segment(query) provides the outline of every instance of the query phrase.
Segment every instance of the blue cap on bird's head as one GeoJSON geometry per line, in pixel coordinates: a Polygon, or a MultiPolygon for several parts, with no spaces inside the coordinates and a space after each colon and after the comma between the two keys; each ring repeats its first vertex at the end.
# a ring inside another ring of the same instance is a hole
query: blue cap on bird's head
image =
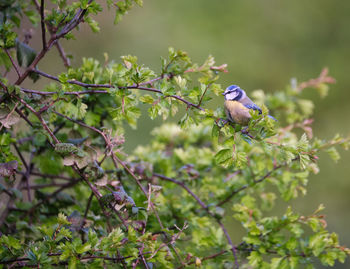
{"type": "Polygon", "coordinates": [[[233,92],[237,90],[240,90],[240,87],[236,85],[232,85],[228,86],[225,90],[223,94],[222,92],[222,95],[226,95],[228,93],[233,92]]]}
{"type": "Polygon", "coordinates": [[[244,90],[242,90],[239,86],[235,85],[231,85],[227,87],[222,95],[224,95],[226,100],[237,100],[241,98],[245,94],[244,90]]]}

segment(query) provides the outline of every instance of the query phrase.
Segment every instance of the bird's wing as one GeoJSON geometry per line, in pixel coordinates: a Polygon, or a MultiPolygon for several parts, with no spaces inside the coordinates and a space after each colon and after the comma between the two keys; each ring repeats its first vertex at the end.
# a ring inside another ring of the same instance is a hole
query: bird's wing
{"type": "Polygon", "coordinates": [[[254,103],[250,98],[246,96],[246,97],[239,101],[245,106],[245,107],[249,109],[258,110],[260,115],[262,112],[261,108],[254,103]]]}
{"type": "MultiPolygon", "coordinates": [[[[258,110],[260,115],[261,113],[262,115],[262,111],[260,107],[253,102],[250,98],[246,96],[245,98],[240,101],[245,107],[249,109],[258,110]]],[[[277,121],[273,116],[269,115],[267,116],[275,121],[277,121]]]]}
{"type": "Polygon", "coordinates": [[[249,109],[258,110],[260,115],[262,112],[261,108],[255,104],[253,103],[251,104],[245,104],[243,105],[249,109]]]}

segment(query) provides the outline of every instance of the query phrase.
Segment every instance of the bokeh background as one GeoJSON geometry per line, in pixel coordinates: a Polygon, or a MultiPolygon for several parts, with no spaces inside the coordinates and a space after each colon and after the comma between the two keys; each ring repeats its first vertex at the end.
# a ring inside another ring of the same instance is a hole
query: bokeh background
{"type": "MultiPolygon", "coordinates": [[[[299,82],[317,77],[324,67],[328,67],[332,76],[336,78],[337,83],[332,85],[327,98],[321,99],[316,93],[305,92],[306,97],[311,97],[315,102],[314,133],[319,138],[331,138],[336,132],[345,135],[350,134],[350,18],[350,1],[336,0],[283,1],[277,0],[238,0],[234,1],[188,0],[165,1],[161,0],[144,0],[144,8],[134,7],[117,26],[113,25],[114,13],[105,8],[103,14],[95,18],[100,22],[101,32],[97,35],[92,33],[88,27],[82,26],[76,41],[63,42],[67,52],[74,56],[73,65],[81,64],[81,57],[93,57],[103,61],[103,52],[109,53],[109,58],[119,61],[120,56],[128,54],[136,55],[140,62],[157,71],[160,71],[160,56],[166,56],[168,47],[171,46],[188,52],[194,62],[202,63],[210,53],[214,56],[218,65],[227,62],[229,73],[221,76],[220,83],[225,87],[234,83],[239,85],[249,93],[256,88],[270,92],[284,88],[294,76],[299,82]]],[[[311,176],[306,196],[292,202],[293,208],[306,215],[312,213],[322,202],[326,207],[325,213],[329,230],[339,233],[341,243],[350,247],[350,163],[350,152],[341,150],[342,159],[336,164],[324,153],[320,158],[321,173],[311,176]]],[[[151,139],[150,131],[161,122],[148,120],[147,115],[143,115],[136,130],[127,129],[126,152],[131,152],[139,143],[144,144],[151,139]]],[[[57,74],[57,68],[64,69],[54,52],[50,52],[49,56],[40,64],[41,68],[52,74],[57,74]]],[[[238,241],[240,232],[232,225],[230,232],[238,241]]],[[[220,97],[212,101],[210,105],[214,107],[223,105],[220,97]]],[[[280,202],[276,212],[284,212],[287,203],[280,202]]],[[[350,259],[344,265],[336,264],[335,268],[350,268],[350,259]]]]}

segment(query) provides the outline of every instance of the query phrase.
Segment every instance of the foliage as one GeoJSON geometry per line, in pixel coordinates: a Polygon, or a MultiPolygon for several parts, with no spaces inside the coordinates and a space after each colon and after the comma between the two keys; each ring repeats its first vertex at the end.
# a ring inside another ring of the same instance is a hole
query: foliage
{"type": "MultiPolygon", "coordinates": [[[[219,96],[223,91],[217,81],[220,72],[227,72],[225,64],[216,66],[212,55],[201,65],[194,64],[185,52],[169,48],[168,56],[161,59],[161,72],[157,73],[138,62],[135,56],[122,56],[120,62],[110,61],[105,54],[105,64],[91,58],[84,58],[80,67],[72,67],[59,41],[63,38],[71,39],[81,23],[87,22],[95,33],[100,29],[92,15],[102,11],[102,7],[95,1],[82,0],[69,3],[63,0],[51,0],[50,9],[45,9],[45,1],[28,3],[23,1],[8,0],[1,4],[0,45],[2,49],[0,60],[6,74],[1,77],[0,138],[1,215],[0,262],[2,266],[97,268],[104,266],[159,268],[170,268],[203,266],[216,269],[219,263],[226,268],[313,268],[312,264],[318,260],[325,265],[333,266],[336,260],[343,263],[350,250],[339,244],[337,235],[327,231],[324,216],[320,214],[323,205],[306,217],[288,207],[282,216],[270,216],[270,211],[279,197],[286,201],[305,195],[309,174],[318,172],[318,154],[325,150],[335,162],[340,158],[336,146],[349,147],[349,139],[337,135],[329,141],[314,138],[312,131],[313,102],[302,97],[305,89],[316,89],[324,98],[333,79],[325,69],[318,78],[299,84],[294,82],[284,90],[268,95],[259,90],[252,93],[252,97],[262,108],[262,114],[251,112],[252,119],[247,127],[226,123],[222,107],[212,110],[206,106],[215,95],[219,96]],[[153,138],[149,145],[138,146],[130,156],[123,153],[125,123],[136,129],[143,105],[147,106],[149,117],[166,119],[178,113],[184,114],[178,124],[163,124],[153,131],[153,138]],[[25,15],[35,27],[41,28],[42,49],[37,53],[30,45],[30,40],[20,41],[17,32],[25,15]],[[67,70],[56,76],[41,71],[37,65],[54,46],[58,49],[67,70]],[[225,225],[231,222],[239,223],[246,232],[239,242],[233,242],[225,225]],[[22,82],[29,78],[35,83],[42,76],[54,81],[40,89],[22,88],[22,82]],[[18,78],[12,83],[7,75],[10,70],[16,71],[18,78]],[[279,121],[275,122],[268,117],[268,107],[279,121]]],[[[142,0],[108,1],[107,6],[116,9],[116,24],[134,3],[142,6],[142,0]]]]}

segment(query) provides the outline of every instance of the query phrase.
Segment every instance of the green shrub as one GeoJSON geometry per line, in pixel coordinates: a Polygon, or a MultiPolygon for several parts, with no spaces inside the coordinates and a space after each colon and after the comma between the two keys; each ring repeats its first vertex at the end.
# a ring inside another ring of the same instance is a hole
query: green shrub
{"type": "MultiPolygon", "coordinates": [[[[349,139],[337,135],[329,141],[314,138],[312,131],[313,102],[303,98],[303,90],[316,89],[323,98],[333,80],[324,69],[318,78],[300,84],[294,83],[282,91],[266,94],[260,90],[250,94],[262,108],[263,114],[253,113],[248,128],[226,123],[222,106],[215,110],[208,109],[207,104],[215,95],[220,96],[223,90],[217,82],[220,72],[226,72],[226,64],[217,65],[211,56],[202,64],[194,64],[185,52],[171,48],[167,56],[161,59],[161,72],[157,73],[137,62],[136,56],[122,56],[120,62],[110,61],[106,55],[104,64],[92,58],[84,58],[81,66],[72,67],[60,43],[60,39],[72,39],[80,24],[88,23],[94,33],[99,31],[98,23],[90,16],[102,11],[100,4],[91,0],[80,0],[70,4],[63,0],[39,1],[6,0],[1,3],[0,23],[0,63],[5,73],[0,80],[0,120],[1,124],[0,143],[1,210],[0,221],[0,267],[43,267],[95,268],[106,267],[176,268],[202,266],[215,269],[220,264],[225,268],[313,268],[313,263],[319,261],[325,265],[333,266],[336,260],[344,262],[349,250],[339,244],[337,234],[327,232],[321,206],[306,216],[300,215],[288,207],[282,216],[270,216],[277,198],[288,201],[306,193],[309,173],[318,174],[318,154],[325,150],[335,162],[340,158],[336,146],[349,147],[349,139]],[[123,151],[125,123],[136,129],[142,103],[148,106],[148,117],[166,119],[180,112],[182,117],[178,124],[164,123],[153,131],[153,137],[149,145],[140,145],[128,157],[123,151]],[[41,32],[42,49],[36,52],[25,39],[24,43],[16,36],[24,16],[41,32]],[[49,51],[57,48],[67,70],[59,75],[49,74],[39,68],[39,64],[49,51]],[[42,77],[49,78],[53,82],[35,90],[36,81],[42,77]],[[241,227],[240,239],[231,240],[233,224],[241,227]],[[22,82],[29,79],[34,82],[31,89],[22,87],[22,82]],[[267,118],[268,108],[278,121],[267,118]],[[18,77],[12,82],[8,75],[10,71],[18,77]]],[[[143,5],[141,0],[107,1],[107,5],[116,10],[116,24],[134,4],[143,5]]]]}

